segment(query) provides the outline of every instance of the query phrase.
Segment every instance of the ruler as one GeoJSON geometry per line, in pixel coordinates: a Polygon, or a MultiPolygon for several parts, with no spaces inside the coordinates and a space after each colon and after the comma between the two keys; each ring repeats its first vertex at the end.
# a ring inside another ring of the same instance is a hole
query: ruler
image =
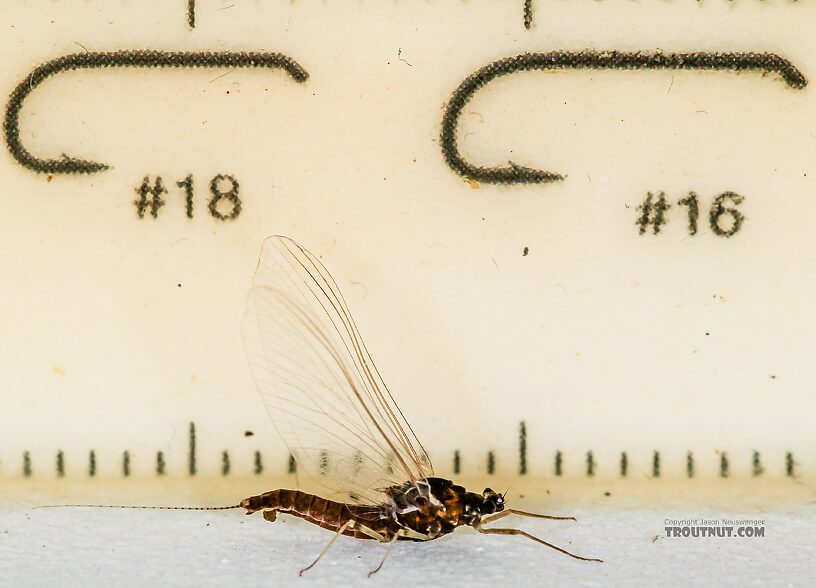
{"type": "Polygon", "coordinates": [[[318,255],[338,281],[377,365],[440,474],[482,480],[568,480],[579,485],[623,483],[629,487],[680,481],[683,495],[737,480],[766,488],[800,488],[816,470],[811,414],[812,313],[814,108],[813,8],[806,3],[557,3],[553,2],[391,3],[179,3],[20,3],[0,9],[5,146],[0,168],[4,216],[0,326],[0,480],[57,494],[70,483],[80,494],[119,480],[207,486],[214,478],[269,485],[298,482],[298,466],[275,434],[249,374],[239,327],[262,241],[269,234],[289,234],[318,255]]]}

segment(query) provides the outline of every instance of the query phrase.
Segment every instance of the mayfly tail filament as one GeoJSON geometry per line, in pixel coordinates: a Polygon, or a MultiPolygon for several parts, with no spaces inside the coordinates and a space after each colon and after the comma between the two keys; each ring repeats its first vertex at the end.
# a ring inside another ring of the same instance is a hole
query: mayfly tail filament
{"type": "Polygon", "coordinates": [[[241,504],[228,506],[201,507],[191,506],[158,506],[126,505],[108,505],[86,504],[68,504],[64,505],[47,505],[34,507],[34,509],[53,508],[103,508],[126,509],[168,510],[218,511],[242,508],[241,504]]]}

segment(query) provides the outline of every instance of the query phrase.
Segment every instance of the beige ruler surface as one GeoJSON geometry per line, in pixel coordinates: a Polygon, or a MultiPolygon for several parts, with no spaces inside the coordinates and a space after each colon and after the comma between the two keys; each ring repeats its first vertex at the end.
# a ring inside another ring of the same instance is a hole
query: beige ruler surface
{"type": "Polygon", "coordinates": [[[0,6],[0,93],[4,98],[0,250],[0,480],[6,486],[80,495],[123,480],[197,484],[213,478],[241,479],[246,486],[290,482],[296,468],[270,422],[247,365],[240,325],[264,237],[288,234],[319,256],[338,282],[381,373],[441,475],[516,484],[520,476],[639,486],[681,479],[677,495],[748,482],[759,493],[798,488],[816,473],[813,415],[816,177],[814,6],[805,2],[621,1],[299,2],[29,2],[17,0],[0,6]]]}

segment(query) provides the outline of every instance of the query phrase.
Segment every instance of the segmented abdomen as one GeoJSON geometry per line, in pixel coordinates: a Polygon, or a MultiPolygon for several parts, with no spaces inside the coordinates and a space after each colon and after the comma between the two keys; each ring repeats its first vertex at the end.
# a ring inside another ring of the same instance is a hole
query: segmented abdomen
{"type": "MultiPolygon", "coordinates": [[[[315,495],[297,490],[277,489],[272,491],[248,498],[241,502],[241,506],[247,509],[247,514],[251,514],[259,510],[272,510],[297,516],[319,526],[336,532],[348,521],[353,520],[369,528],[390,538],[388,526],[388,522],[384,519],[370,518],[370,509],[365,507],[369,516],[363,519],[355,511],[360,510],[360,506],[328,500],[315,495]]],[[[372,538],[353,527],[345,529],[344,534],[357,538],[372,538]]]]}

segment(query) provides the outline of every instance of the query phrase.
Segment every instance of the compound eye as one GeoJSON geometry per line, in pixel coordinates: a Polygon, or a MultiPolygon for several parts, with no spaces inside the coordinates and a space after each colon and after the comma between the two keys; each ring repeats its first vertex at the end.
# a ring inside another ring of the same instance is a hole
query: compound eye
{"type": "Polygon", "coordinates": [[[427,498],[426,498],[422,496],[418,496],[415,501],[418,506],[425,506],[428,502],[427,498]]]}
{"type": "Polygon", "coordinates": [[[486,495],[490,494],[494,494],[494,491],[490,488],[485,488],[483,494],[486,495]]]}

